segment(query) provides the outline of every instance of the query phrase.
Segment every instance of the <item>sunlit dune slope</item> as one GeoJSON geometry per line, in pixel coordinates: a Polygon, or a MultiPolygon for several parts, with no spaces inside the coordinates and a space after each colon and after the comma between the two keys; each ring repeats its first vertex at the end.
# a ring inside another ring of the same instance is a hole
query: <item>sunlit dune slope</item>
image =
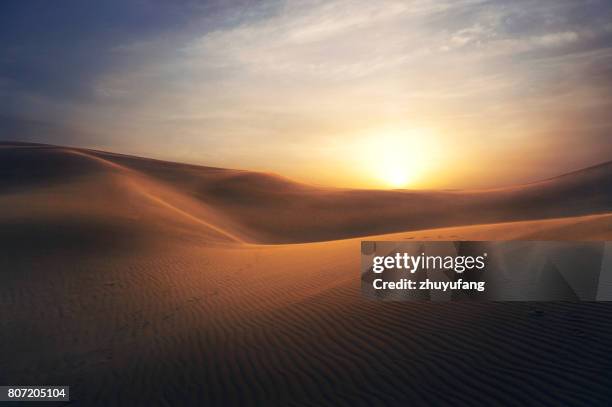
{"type": "MultiPolygon", "coordinates": [[[[262,243],[292,243],[328,240],[443,227],[581,216],[612,211],[612,162],[540,182],[514,187],[474,191],[395,191],[322,188],[296,183],[276,175],[182,164],[89,150],[25,144],[5,145],[0,150],[0,192],[4,202],[32,201],[34,207],[45,201],[46,209],[74,207],[72,218],[82,212],[103,210],[124,217],[150,218],[146,227],[156,227],[169,217],[193,233],[208,233],[212,241],[224,241],[262,243]],[[40,194],[44,191],[54,191],[50,199],[34,199],[28,194],[40,194]],[[147,210],[132,210],[134,199],[145,201],[147,210]],[[64,200],[57,198],[58,191],[65,191],[64,200]]],[[[27,209],[22,205],[12,205],[16,214],[27,209]]],[[[10,212],[5,211],[4,217],[9,217],[10,212]]]]}

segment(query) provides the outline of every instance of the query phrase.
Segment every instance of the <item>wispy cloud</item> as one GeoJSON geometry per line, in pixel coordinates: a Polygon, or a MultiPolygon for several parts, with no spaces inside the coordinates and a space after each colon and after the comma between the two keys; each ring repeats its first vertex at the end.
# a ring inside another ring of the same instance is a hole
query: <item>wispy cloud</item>
{"type": "MultiPolygon", "coordinates": [[[[499,163],[499,157],[520,157],[526,173],[516,175],[512,163],[495,165],[490,176],[509,181],[542,171],[542,152],[552,148],[561,158],[544,163],[551,172],[559,172],[559,165],[577,166],[608,157],[612,151],[600,143],[603,128],[612,127],[612,120],[604,112],[612,106],[612,6],[605,2],[591,1],[579,4],[573,1],[513,2],[465,0],[455,1],[418,0],[410,2],[387,0],[381,2],[336,0],[323,2],[271,1],[245,5],[209,4],[186,13],[175,9],[163,30],[131,30],[116,37],[99,34],[102,53],[94,70],[82,65],[75,75],[70,68],[51,92],[49,85],[28,86],[25,77],[0,69],[0,92],[12,96],[13,105],[0,107],[15,114],[47,116],[86,128],[102,129],[108,144],[158,155],[163,144],[165,157],[223,165],[281,171],[302,179],[316,157],[337,157],[330,165],[340,171],[355,167],[355,162],[337,155],[337,145],[367,143],[368,139],[384,132],[414,134],[414,129],[423,129],[445,147],[444,158],[464,169],[444,179],[448,184],[477,178],[477,164],[499,163]],[[69,89],[89,90],[76,98],[69,89]],[[587,115],[592,126],[587,128],[579,121],[587,115]],[[577,146],[573,140],[588,140],[577,146]]],[[[56,78],[54,64],[38,58],[44,84],[56,78]]],[[[76,56],[86,58],[98,51],[84,47],[76,56]]],[[[325,176],[319,173],[311,178],[324,182],[325,176]]]]}

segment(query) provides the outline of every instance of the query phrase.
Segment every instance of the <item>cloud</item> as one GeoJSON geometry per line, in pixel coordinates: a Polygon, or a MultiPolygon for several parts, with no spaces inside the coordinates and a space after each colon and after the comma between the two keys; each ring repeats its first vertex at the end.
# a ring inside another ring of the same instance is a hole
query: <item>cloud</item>
{"type": "MultiPolygon", "coordinates": [[[[8,50],[9,62],[0,63],[0,110],[17,116],[41,118],[99,129],[107,143],[148,153],[167,145],[167,159],[216,160],[215,165],[240,166],[271,170],[290,167],[286,160],[296,161],[296,151],[313,152],[313,156],[329,157],[320,151],[330,138],[348,143],[390,128],[408,132],[420,127],[459,151],[490,149],[495,155],[511,144],[528,149],[530,138],[554,147],[554,134],[559,128],[599,144],[602,136],[572,122],[571,117],[585,117],[585,108],[590,110],[589,120],[599,128],[606,128],[612,121],[604,112],[612,103],[612,28],[612,6],[605,2],[576,3],[572,1],[512,2],[470,0],[450,1],[419,0],[411,2],[395,1],[336,0],[332,1],[270,1],[240,4],[219,3],[166,5],[146,17],[135,3],[104,6],[102,10],[88,10],[75,5],[73,13],[42,21],[15,12],[9,17],[17,22],[0,31],[7,38],[17,36],[8,50]],[[64,25],[74,28],[51,35],[47,42],[44,34],[64,25]],[[29,33],[18,27],[40,26],[29,33]]],[[[595,145],[584,142],[582,155],[587,157],[595,145]]]]}

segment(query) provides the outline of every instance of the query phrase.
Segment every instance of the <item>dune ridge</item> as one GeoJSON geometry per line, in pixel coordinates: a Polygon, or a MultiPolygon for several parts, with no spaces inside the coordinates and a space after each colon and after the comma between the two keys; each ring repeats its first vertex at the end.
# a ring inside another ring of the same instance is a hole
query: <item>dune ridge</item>
{"type": "MultiPolygon", "coordinates": [[[[227,240],[243,243],[295,243],[332,240],[407,231],[413,231],[444,227],[500,223],[605,214],[612,209],[612,162],[531,184],[490,190],[462,191],[386,191],[321,188],[301,184],[273,175],[252,172],[182,164],[89,150],[48,146],[34,146],[30,151],[27,145],[20,145],[15,151],[5,144],[4,156],[7,164],[30,160],[46,160],[60,166],[70,166],[70,156],[80,156],[92,162],[81,165],[86,169],[98,163],[124,178],[133,188],[161,205],[197,222],[223,236],[227,240]]],[[[29,177],[26,168],[22,174],[8,174],[0,186],[9,187],[29,177]]],[[[54,176],[53,169],[50,174],[35,178],[35,182],[45,182],[48,186],[54,176]]],[[[75,175],[69,170],[58,171],[58,178],[69,178],[75,175]]]]}
{"type": "Polygon", "coordinates": [[[321,188],[295,183],[285,179],[266,174],[164,163],[163,169],[155,162],[133,157],[123,156],[113,158],[158,180],[167,183],[221,211],[255,234],[259,243],[293,243],[328,240],[448,226],[456,226],[527,220],[535,220],[586,215],[609,212],[612,206],[612,162],[537,183],[492,190],[462,191],[382,191],[321,188]],[[304,215],[296,218],[296,212],[304,215]]]}

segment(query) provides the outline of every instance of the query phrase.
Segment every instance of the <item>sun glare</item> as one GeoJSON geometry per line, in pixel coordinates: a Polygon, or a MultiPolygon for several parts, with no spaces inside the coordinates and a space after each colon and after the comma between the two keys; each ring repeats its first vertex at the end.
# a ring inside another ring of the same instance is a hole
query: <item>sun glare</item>
{"type": "Polygon", "coordinates": [[[436,156],[433,141],[436,135],[430,130],[413,128],[409,129],[388,128],[364,134],[357,143],[358,147],[357,157],[361,157],[361,164],[371,182],[379,187],[390,188],[417,188],[427,182],[426,177],[432,164],[432,157],[436,156]]]}
{"type": "Polygon", "coordinates": [[[410,178],[409,169],[402,165],[402,163],[392,163],[384,167],[381,172],[381,177],[384,182],[390,187],[395,188],[402,188],[407,186],[410,182],[410,178]]]}

